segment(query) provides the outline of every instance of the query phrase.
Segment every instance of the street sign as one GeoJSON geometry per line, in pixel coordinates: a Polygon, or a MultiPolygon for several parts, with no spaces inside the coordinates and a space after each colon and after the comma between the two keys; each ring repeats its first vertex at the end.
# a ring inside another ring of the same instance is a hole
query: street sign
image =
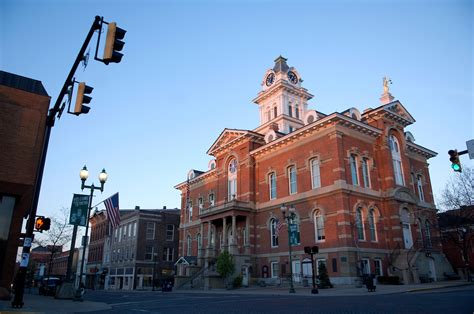
{"type": "Polygon", "coordinates": [[[89,195],[74,194],[71,207],[69,224],[74,225],[82,226],[86,226],[87,222],[88,209],[89,203],[89,195]]]}
{"type": "Polygon", "coordinates": [[[474,159],[474,139],[467,141],[466,144],[468,152],[469,157],[470,159],[474,159]]]}

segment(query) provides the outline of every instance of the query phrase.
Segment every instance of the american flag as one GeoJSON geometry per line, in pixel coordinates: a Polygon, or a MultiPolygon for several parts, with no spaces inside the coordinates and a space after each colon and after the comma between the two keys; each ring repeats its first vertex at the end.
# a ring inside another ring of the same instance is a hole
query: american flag
{"type": "Polygon", "coordinates": [[[119,226],[120,222],[119,201],[119,193],[117,193],[105,200],[104,202],[106,209],[107,216],[109,221],[112,225],[113,228],[119,226]]]}
{"type": "Polygon", "coordinates": [[[279,233],[282,227],[283,227],[283,223],[277,218],[276,217],[275,223],[276,221],[275,232],[276,237],[280,236],[279,235],[279,233]]]}

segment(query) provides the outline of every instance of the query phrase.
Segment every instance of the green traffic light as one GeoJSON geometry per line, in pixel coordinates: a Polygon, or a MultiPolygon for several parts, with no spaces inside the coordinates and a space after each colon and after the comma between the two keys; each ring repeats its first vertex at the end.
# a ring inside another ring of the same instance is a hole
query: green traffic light
{"type": "Polygon", "coordinates": [[[459,171],[460,169],[460,165],[458,164],[452,164],[451,166],[454,171],[459,171]]]}

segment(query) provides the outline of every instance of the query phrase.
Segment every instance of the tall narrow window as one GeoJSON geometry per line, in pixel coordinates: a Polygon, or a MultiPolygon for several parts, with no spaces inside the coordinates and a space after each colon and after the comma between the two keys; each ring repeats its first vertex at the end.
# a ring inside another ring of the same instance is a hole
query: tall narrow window
{"type": "Polygon", "coordinates": [[[402,162],[401,158],[400,147],[398,141],[396,137],[390,134],[389,141],[391,151],[393,166],[395,179],[395,183],[398,185],[404,185],[403,173],[402,166],[402,162]]]}
{"type": "Polygon", "coordinates": [[[274,172],[273,172],[269,174],[269,182],[270,196],[270,200],[272,200],[276,198],[277,197],[276,182],[276,176],[274,172]]]}
{"type": "Polygon", "coordinates": [[[293,112],[292,114],[293,109],[290,103],[288,106],[288,114],[291,118],[293,116],[293,112]]]}
{"type": "Polygon", "coordinates": [[[188,222],[191,222],[192,221],[193,209],[193,205],[192,201],[189,201],[188,208],[188,222]]]}
{"type": "Polygon", "coordinates": [[[325,239],[325,235],[324,218],[321,213],[320,211],[316,211],[314,215],[315,236],[316,241],[324,241],[325,239]]]}
{"type": "Polygon", "coordinates": [[[237,194],[237,161],[238,160],[234,159],[229,163],[228,172],[228,200],[232,200],[236,198],[237,194]]]}
{"type": "MultiPolygon", "coordinates": [[[[202,248],[201,235],[202,234],[198,233],[196,239],[197,237],[197,244],[198,250],[200,250],[202,248]]],[[[198,252],[199,255],[199,251],[198,252]]]]}
{"type": "Polygon", "coordinates": [[[298,120],[300,118],[299,111],[299,107],[296,103],[295,108],[295,116],[298,120]]]}
{"type": "Polygon", "coordinates": [[[174,239],[174,228],[175,226],[171,224],[167,224],[166,235],[166,241],[173,241],[174,239]]]}
{"type": "Polygon", "coordinates": [[[368,158],[362,158],[362,170],[364,187],[369,188],[370,188],[370,179],[368,162],[368,158]]]}
{"type": "Polygon", "coordinates": [[[375,274],[377,276],[381,276],[383,275],[382,260],[378,259],[376,259],[374,260],[375,274]]]}
{"type": "Polygon", "coordinates": [[[296,167],[294,166],[290,166],[288,169],[289,187],[289,193],[291,194],[295,194],[297,191],[297,184],[296,167]]]}
{"type": "Polygon", "coordinates": [[[274,118],[278,117],[277,116],[277,108],[276,105],[273,109],[274,113],[274,118]]]}
{"type": "Polygon", "coordinates": [[[422,181],[422,177],[423,176],[419,175],[417,177],[417,185],[418,193],[420,200],[424,201],[425,199],[424,200],[423,186],[422,181]]]}
{"type": "Polygon", "coordinates": [[[423,247],[423,230],[422,232],[423,225],[421,220],[419,218],[418,220],[418,236],[417,234],[418,239],[417,240],[419,248],[423,247]]]}
{"type": "Polygon", "coordinates": [[[365,240],[364,228],[363,221],[362,209],[360,208],[358,208],[356,212],[356,226],[359,240],[365,240]]]}
{"type": "Polygon", "coordinates": [[[210,206],[214,206],[215,203],[214,198],[214,194],[212,193],[210,194],[209,195],[209,202],[210,206]]]}
{"type": "Polygon", "coordinates": [[[187,256],[191,256],[191,252],[192,252],[191,250],[192,240],[190,235],[188,235],[187,238],[187,256]]]}
{"type": "Polygon", "coordinates": [[[426,245],[429,249],[430,248],[432,247],[431,236],[430,228],[430,224],[428,220],[426,220],[425,223],[425,229],[426,245]]]}
{"type": "Polygon", "coordinates": [[[248,243],[248,232],[247,228],[243,227],[242,232],[243,241],[243,245],[247,245],[248,243]]]}
{"type": "Polygon", "coordinates": [[[272,218],[270,222],[270,227],[271,243],[271,247],[278,247],[278,229],[277,231],[279,220],[275,218],[272,218]]]}
{"type": "Polygon", "coordinates": [[[147,222],[146,237],[147,240],[153,240],[155,237],[155,223],[153,222],[147,222]]]}
{"type": "Polygon", "coordinates": [[[355,185],[359,185],[357,170],[357,159],[356,155],[352,154],[350,156],[350,167],[352,180],[352,184],[355,185]]]}
{"type": "Polygon", "coordinates": [[[311,168],[310,166],[311,172],[311,177],[312,189],[321,187],[320,176],[320,164],[319,159],[312,159],[311,162],[311,168]]]}
{"type": "Polygon", "coordinates": [[[375,218],[375,213],[374,209],[370,209],[369,212],[368,221],[369,225],[370,235],[372,241],[377,241],[376,225],[375,218]]]}

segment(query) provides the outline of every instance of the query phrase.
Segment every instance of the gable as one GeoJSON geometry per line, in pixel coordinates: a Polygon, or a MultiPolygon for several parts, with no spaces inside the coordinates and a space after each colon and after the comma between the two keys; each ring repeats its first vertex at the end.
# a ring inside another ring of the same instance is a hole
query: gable
{"type": "Polygon", "coordinates": [[[415,120],[413,117],[399,101],[395,101],[384,106],[384,109],[389,112],[393,114],[395,114],[404,119],[410,122],[410,124],[415,122],[415,120]]]}
{"type": "Polygon", "coordinates": [[[219,136],[208,150],[206,154],[212,155],[217,150],[225,146],[244,135],[248,133],[248,131],[235,129],[227,129],[227,128],[223,130],[219,136]]]}
{"type": "Polygon", "coordinates": [[[415,120],[411,114],[406,109],[401,103],[401,102],[397,100],[381,106],[377,108],[365,112],[361,115],[365,119],[378,117],[384,117],[394,121],[400,124],[405,127],[415,122],[415,120]]]}

